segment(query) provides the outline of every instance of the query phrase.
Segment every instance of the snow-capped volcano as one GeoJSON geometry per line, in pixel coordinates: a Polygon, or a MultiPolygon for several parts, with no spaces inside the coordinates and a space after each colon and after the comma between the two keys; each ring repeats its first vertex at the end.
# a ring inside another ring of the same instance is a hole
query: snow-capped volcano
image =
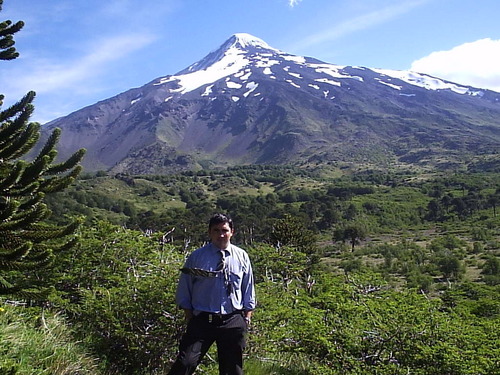
{"type": "Polygon", "coordinates": [[[232,36],[218,48],[199,61],[173,75],[158,78],[147,84],[81,110],[49,124],[63,128],[62,151],[83,147],[88,149],[87,166],[91,169],[109,169],[139,173],[161,173],[204,165],[227,165],[241,163],[300,163],[318,161],[383,159],[387,163],[398,160],[421,160],[423,156],[414,156],[415,149],[432,145],[441,151],[451,148],[463,155],[479,147],[486,153],[500,145],[499,118],[500,94],[457,84],[419,73],[336,65],[308,57],[293,55],[272,47],[262,40],[249,34],[240,33],[232,36]]]}
{"type": "MultiPolygon", "coordinates": [[[[363,77],[359,74],[351,74],[344,71],[345,66],[341,66],[322,62],[316,59],[293,55],[271,47],[261,39],[245,33],[240,33],[232,36],[218,49],[210,53],[206,57],[174,75],[161,78],[153,84],[160,85],[171,82],[176,82],[180,88],[172,90],[172,93],[186,93],[226,77],[234,76],[235,79],[227,81],[230,86],[249,86],[253,88],[255,83],[251,81],[252,74],[258,70],[275,80],[278,75],[284,75],[289,83],[297,88],[301,88],[305,85],[317,89],[321,86],[325,94],[330,91],[329,85],[340,86],[343,79],[356,79],[362,81],[363,77]],[[302,70],[299,73],[291,70],[291,63],[302,70]],[[312,74],[313,80],[307,80],[312,74]],[[303,75],[307,76],[304,82],[303,75]]],[[[404,87],[393,82],[394,79],[400,80],[409,84],[431,90],[444,90],[448,89],[460,94],[481,95],[483,91],[441,80],[431,76],[414,72],[382,69],[372,69],[381,76],[372,78],[396,90],[400,90],[404,87]]]]}

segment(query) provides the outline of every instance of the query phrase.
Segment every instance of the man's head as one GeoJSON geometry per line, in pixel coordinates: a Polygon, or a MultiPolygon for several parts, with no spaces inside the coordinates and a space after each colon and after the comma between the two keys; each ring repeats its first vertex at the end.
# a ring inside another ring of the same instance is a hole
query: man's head
{"type": "Polygon", "coordinates": [[[233,226],[233,222],[231,218],[227,215],[220,213],[218,213],[213,215],[210,219],[209,224],[209,231],[213,225],[219,224],[228,223],[229,227],[234,230],[233,226]]]}
{"type": "Polygon", "coordinates": [[[211,217],[209,223],[209,227],[208,231],[211,242],[220,249],[224,249],[228,247],[231,238],[234,232],[232,219],[228,216],[223,214],[216,214],[211,217]]]}

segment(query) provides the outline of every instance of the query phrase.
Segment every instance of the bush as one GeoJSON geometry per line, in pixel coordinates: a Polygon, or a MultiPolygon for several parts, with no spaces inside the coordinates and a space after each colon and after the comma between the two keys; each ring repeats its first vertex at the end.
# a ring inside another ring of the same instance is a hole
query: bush
{"type": "Polygon", "coordinates": [[[71,256],[60,264],[56,294],[51,298],[54,305],[64,308],[71,318],[82,339],[86,341],[98,353],[111,363],[120,374],[151,373],[148,369],[155,369],[168,364],[175,354],[183,320],[177,312],[174,297],[179,272],[185,256],[171,247],[163,245],[159,238],[148,236],[140,232],[129,230],[100,221],[94,227],[83,232],[81,249],[85,256],[77,257],[71,256]]]}

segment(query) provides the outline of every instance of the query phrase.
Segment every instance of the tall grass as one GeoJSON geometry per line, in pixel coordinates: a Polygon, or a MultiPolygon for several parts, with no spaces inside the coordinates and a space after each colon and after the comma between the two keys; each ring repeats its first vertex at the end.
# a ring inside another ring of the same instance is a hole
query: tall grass
{"type": "Polygon", "coordinates": [[[311,364],[309,359],[296,355],[279,355],[275,358],[271,359],[271,358],[264,359],[250,358],[245,364],[245,374],[254,375],[308,375],[317,373],[310,370],[311,364]]]}
{"type": "Polygon", "coordinates": [[[33,310],[18,306],[13,306],[6,304],[0,304],[0,374],[5,375],[88,375],[96,375],[105,374],[101,370],[98,361],[86,352],[80,343],[76,342],[72,336],[69,328],[60,315],[48,313],[37,310],[33,310]]]}
{"type": "MultiPolygon", "coordinates": [[[[321,369],[314,368],[310,360],[305,356],[297,354],[278,354],[270,358],[248,357],[244,363],[244,369],[245,375],[317,375],[322,373],[321,369]]],[[[211,348],[211,355],[204,359],[203,363],[199,367],[198,371],[204,375],[219,375],[215,349],[211,348]]]]}

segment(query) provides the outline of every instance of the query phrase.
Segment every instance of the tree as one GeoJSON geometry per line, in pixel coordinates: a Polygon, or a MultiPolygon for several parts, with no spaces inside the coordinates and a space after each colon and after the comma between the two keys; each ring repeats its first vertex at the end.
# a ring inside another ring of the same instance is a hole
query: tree
{"type": "Polygon", "coordinates": [[[490,256],[485,262],[482,268],[482,273],[486,275],[500,275],[500,259],[496,257],[492,256],[490,256]]]}
{"type": "Polygon", "coordinates": [[[444,214],[444,210],[439,201],[435,199],[429,202],[427,206],[427,219],[431,221],[438,221],[443,220],[444,214]]]}
{"type": "Polygon", "coordinates": [[[306,228],[304,224],[300,219],[293,217],[289,214],[285,214],[284,218],[276,220],[272,226],[272,230],[269,236],[269,241],[274,247],[288,246],[292,247],[306,254],[314,254],[316,251],[316,237],[313,231],[306,228]]]}
{"type": "MultiPolygon", "coordinates": [[[[51,213],[44,201],[46,194],[63,190],[74,180],[81,170],[80,162],[85,152],[82,148],[63,163],[54,163],[57,153],[55,146],[60,135],[60,129],[54,130],[44,146],[33,160],[29,162],[20,159],[33,149],[40,136],[40,124],[28,121],[34,109],[33,102],[36,93],[30,91],[19,102],[0,112],[0,295],[15,295],[26,298],[36,298],[42,296],[40,284],[36,285],[33,278],[26,271],[44,268],[53,261],[55,251],[72,246],[76,240],[66,237],[74,234],[78,224],[76,220],[64,226],[49,225],[44,221],[51,213]],[[56,241],[65,237],[66,241],[56,241]]],[[[14,60],[18,55],[14,46],[13,35],[25,25],[20,21],[14,24],[10,21],[0,22],[0,60],[14,60]]],[[[0,94],[0,109],[4,97],[0,94]]],[[[0,11],[3,2],[0,0],[0,11]]]]}
{"type": "Polygon", "coordinates": [[[336,228],[333,233],[333,241],[338,242],[336,241],[341,241],[345,243],[347,240],[351,245],[351,250],[354,251],[355,245],[359,244],[361,240],[365,239],[367,232],[366,228],[363,224],[357,223],[353,223],[342,227],[336,228]]]}
{"type": "Polygon", "coordinates": [[[490,256],[485,262],[482,268],[483,280],[486,284],[491,285],[500,285],[500,259],[494,256],[490,256]]]}
{"type": "Polygon", "coordinates": [[[459,280],[464,273],[465,273],[465,269],[464,265],[461,261],[457,256],[450,252],[444,252],[437,256],[436,263],[446,279],[450,279],[459,280]]]}
{"type": "Polygon", "coordinates": [[[489,206],[493,208],[493,216],[496,217],[496,209],[500,200],[500,198],[499,189],[497,189],[496,193],[490,196],[487,201],[489,206]]]}

